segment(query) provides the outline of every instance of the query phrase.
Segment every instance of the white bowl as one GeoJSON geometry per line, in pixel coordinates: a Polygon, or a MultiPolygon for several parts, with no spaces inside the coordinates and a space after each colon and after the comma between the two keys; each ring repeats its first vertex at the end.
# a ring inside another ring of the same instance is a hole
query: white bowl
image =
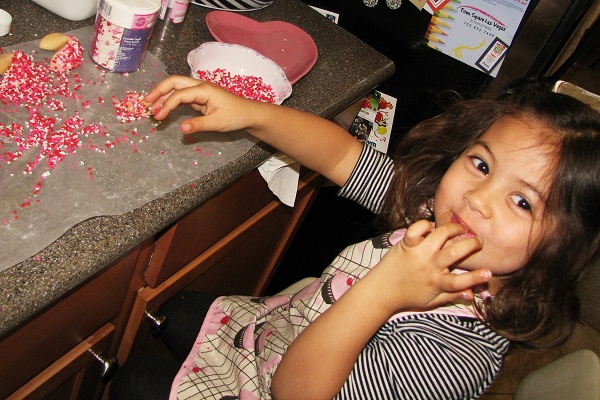
{"type": "Polygon", "coordinates": [[[189,53],[187,59],[191,69],[191,76],[198,79],[198,75],[196,71],[213,71],[220,68],[228,71],[229,73],[237,75],[260,77],[266,85],[270,85],[275,94],[275,104],[281,104],[292,92],[292,87],[283,69],[273,61],[252,49],[241,45],[216,42],[206,42],[201,45],[189,53]]]}

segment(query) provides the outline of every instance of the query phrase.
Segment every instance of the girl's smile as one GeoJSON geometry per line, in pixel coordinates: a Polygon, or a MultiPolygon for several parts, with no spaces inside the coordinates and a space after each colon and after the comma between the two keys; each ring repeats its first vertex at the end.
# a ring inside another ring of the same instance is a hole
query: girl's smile
{"type": "MultiPolygon", "coordinates": [[[[482,243],[482,248],[462,261],[460,267],[471,270],[485,267],[500,275],[512,272],[522,267],[528,258],[530,250],[540,237],[546,197],[556,155],[548,141],[550,137],[539,124],[516,118],[504,117],[495,122],[489,129],[452,164],[444,176],[436,193],[434,211],[437,225],[453,222],[463,225],[467,231],[461,238],[477,237],[482,243]]],[[[451,240],[461,240],[460,236],[451,240]]]]}

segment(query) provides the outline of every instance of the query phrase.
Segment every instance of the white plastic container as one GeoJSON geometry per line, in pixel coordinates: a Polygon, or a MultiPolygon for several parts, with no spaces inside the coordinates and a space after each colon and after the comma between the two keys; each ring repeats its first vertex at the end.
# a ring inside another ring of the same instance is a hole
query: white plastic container
{"type": "Polygon", "coordinates": [[[90,56],[96,63],[112,72],[130,72],[138,70],[145,55],[152,31],[157,20],[161,5],[160,0],[100,0],[98,7],[95,25],[95,29],[90,49],[90,56]]]}
{"type": "Polygon", "coordinates": [[[96,13],[98,0],[31,0],[34,2],[54,13],[64,18],[75,21],[80,21],[91,17],[96,13]]]}
{"type": "Polygon", "coordinates": [[[12,17],[9,13],[2,9],[0,9],[0,37],[6,35],[10,32],[10,28],[12,23],[12,17]]]}

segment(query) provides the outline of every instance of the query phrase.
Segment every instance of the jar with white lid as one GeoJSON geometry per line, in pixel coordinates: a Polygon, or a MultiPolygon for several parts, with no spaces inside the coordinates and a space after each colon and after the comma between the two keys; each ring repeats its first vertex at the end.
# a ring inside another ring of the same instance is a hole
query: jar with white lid
{"type": "Polygon", "coordinates": [[[161,0],[100,0],[98,7],[93,38],[90,50],[90,58],[101,66],[112,72],[129,72],[136,71],[140,67],[146,52],[153,28],[157,20],[161,7],[161,0]]]}

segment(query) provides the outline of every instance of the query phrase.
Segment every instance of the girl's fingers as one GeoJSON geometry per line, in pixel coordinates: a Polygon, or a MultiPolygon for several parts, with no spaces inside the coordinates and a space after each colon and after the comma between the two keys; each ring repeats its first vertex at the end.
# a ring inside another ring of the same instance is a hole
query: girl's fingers
{"type": "Polygon", "coordinates": [[[460,237],[465,233],[465,229],[461,224],[451,223],[438,226],[426,239],[430,250],[435,258],[436,264],[444,266],[452,266],[468,256],[481,249],[481,242],[479,238],[475,237],[460,237]]]}
{"type": "Polygon", "coordinates": [[[145,99],[150,103],[153,103],[162,96],[166,95],[172,92],[172,91],[198,85],[202,82],[190,77],[181,76],[173,75],[160,82],[156,87],[152,89],[145,99]]]}
{"type": "Polygon", "coordinates": [[[178,76],[171,76],[161,82],[149,93],[145,96],[145,101],[151,104],[151,112],[157,120],[164,119],[172,109],[167,109],[161,112],[164,104],[176,91],[200,85],[203,82],[190,77],[178,76]]]}
{"type": "Polygon", "coordinates": [[[154,119],[161,120],[168,116],[170,112],[177,108],[180,104],[195,104],[200,110],[206,101],[196,87],[197,86],[189,87],[178,89],[172,92],[169,96],[164,98],[164,102],[161,104],[157,103],[157,107],[152,106],[152,110],[154,113],[154,119]]]}
{"type": "Polygon", "coordinates": [[[477,238],[459,238],[451,243],[450,243],[435,253],[434,258],[437,264],[446,266],[450,266],[458,263],[465,258],[470,255],[481,249],[481,241],[477,238]]]}
{"type": "Polygon", "coordinates": [[[440,249],[444,246],[449,239],[462,235],[466,233],[465,228],[461,224],[453,223],[446,223],[448,224],[439,225],[435,228],[427,238],[428,242],[440,249]]]}
{"type": "Polygon", "coordinates": [[[150,95],[146,96],[146,101],[151,104],[150,109],[151,115],[155,116],[158,111],[162,106],[166,100],[174,91],[170,91],[165,95],[160,96],[159,98],[151,102],[148,99],[150,95]]]}
{"type": "Polygon", "coordinates": [[[418,245],[422,246],[422,251],[432,254],[436,259],[436,263],[445,267],[449,267],[468,255],[479,249],[481,244],[478,238],[463,238],[459,236],[465,234],[465,228],[460,224],[450,223],[434,227],[433,223],[423,220],[415,223],[408,228],[402,242],[407,249],[418,245]]]}
{"type": "Polygon", "coordinates": [[[204,131],[211,130],[210,128],[207,128],[205,123],[207,117],[203,116],[200,116],[192,118],[183,121],[180,127],[180,131],[185,134],[187,134],[204,131]]]}
{"type": "Polygon", "coordinates": [[[403,243],[408,247],[413,247],[417,245],[423,241],[424,237],[434,230],[434,225],[432,222],[425,220],[419,220],[410,226],[406,231],[405,235],[403,239],[403,243]]]}
{"type": "Polygon", "coordinates": [[[472,293],[463,293],[466,292],[470,292],[470,288],[487,282],[492,278],[492,273],[487,269],[483,269],[457,274],[445,274],[440,277],[439,284],[441,289],[449,293],[455,293],[458,298],[464,298],[465,295],[472,295],[472,293]]]}

